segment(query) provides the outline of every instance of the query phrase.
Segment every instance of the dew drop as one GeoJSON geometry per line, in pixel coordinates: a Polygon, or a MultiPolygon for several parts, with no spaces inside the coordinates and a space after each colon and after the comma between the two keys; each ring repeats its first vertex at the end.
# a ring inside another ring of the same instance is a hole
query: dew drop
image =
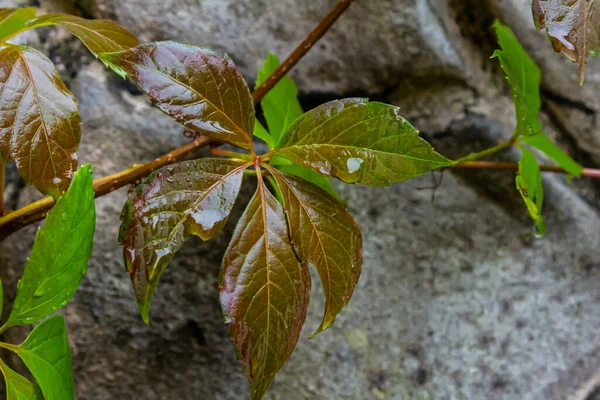
{"type": "Polygon", "coordinates": [[[359,170],[360,167],[364,160],[360,158],[350,158],[347,160],[347,164],[348,172],[351,174],[359,170]]]}

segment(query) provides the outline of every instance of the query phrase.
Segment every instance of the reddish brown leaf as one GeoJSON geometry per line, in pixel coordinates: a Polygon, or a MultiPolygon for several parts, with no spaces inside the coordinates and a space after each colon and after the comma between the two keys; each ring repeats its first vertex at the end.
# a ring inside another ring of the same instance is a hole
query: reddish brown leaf
{"type": "Polygon", "coordinates": [[[334,321],[336,316],[349,301],[360,276],[362,261],[362,238],[359,226],[348,212],[337,200],[324,190],[307,181],[292,175],[281,173],[269,167],[281,191],[290,231],[291,241],[297,254],[302,262],[313,264],[317,270],[323,285],[326,297],[325,313],[322,323],[313,336],[328,328],[334,321]]]}
{"type": "Polygon", "coordinates": [[[62,14],[47,14],[33,20],[28,23],[28,28],[34,28],[51,25],[58,25],[63,27],[77,37],[88,47],[90,51],[96,55],[105,52],[116,52],[128,49],[139,44],[138,39],[130,32],[114,21],[106,20],[89,20],[72,15],[62,14]]]}
{"type": "Polygon", "coordinates": [[[151,300],[159,279],[173,256],[189,236],[194,235],[204,240],[209,240],[221,231],[227,220],[238,194],[241,184],[244,170],[249,165],[241,165],[233,161],[221,159],[201,159],[172,165],[159,170],[151,175],[130,194],[130,198],[124,207],[119,242],[124,246],[124,255],[127,267],[131,277],[142,317],[147,324],[151,300]]]}
{"type": "Polygon", "coordinates": [[[247,84],[228,56],[220,57],[207,48],[173,42],[156,42],[138,46],[123,52],[102,54],[101,58],[106,62],[119,74],[128,76],[150,96],[160,109],[188,128],[220,141],[227,142],[246,149],[251,148],[255,117],[254,104],[247,84]]]}
{"type": "Polygon", "coordinates": [[[77,157],[76,152],[80,139],[81,121],[74,96],[65,86],[51,61],[38,51],[27,47],[10,45],[0,49],[0,155],[6,159],[14,159],[21,174],[28,183],[33,183],[41,192],[57,196],[67,188],[77,166],[77,157]]]}
{"type": "Polygon", "coordinates": [[[332,176],[349,183],[360,183],[368,185],[385,186],[391,183],[411,179],[434,169],[451,165],[453,162],[435,152],[427,142],[418,136],[418,131],[402,118],[397,107],[375,102],[369,102],[365,99],[352,98],[326,103],[306,113],[293,123],[275,150],[264,156],[266,157],[276,154],[327,176],[332,176]]]}
{"type": "Polygon", "coordinates": [[[250,382],[252,399],[261,399],[271,383],[276,373],[290,356],[297,342],[306,314],[310,291],[310,277],[307,266],[298,262],[291,245],[284,213],[279,203],[266,188],[259,174],[259,186],[238,224],[223,261],[220,279],[220,299],[226,319],[230,324],[231,336],[240,361],[250,382]]]}
{"type": "Polygon", "coordinates": [[[570,59],[579,64],[579,83],[583,85],[585,67],[589,56],[596,56],[600,50],[600,10],[597,1],[591,0],[533,0],[533,10],[536,26],[540,30],[545,28],[556,52],[562,52],[570,59]]]}

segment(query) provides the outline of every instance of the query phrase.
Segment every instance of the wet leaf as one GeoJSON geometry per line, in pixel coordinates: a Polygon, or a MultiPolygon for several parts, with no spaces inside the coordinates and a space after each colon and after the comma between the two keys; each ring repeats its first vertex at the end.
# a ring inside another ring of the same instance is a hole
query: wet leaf
{"type": "Polygon", "coordinates": [[[535,229],[534,231],[537,236],[543,236],[545,233],[545,225],[541,214],[543,202],[543,191],[542,180],[539,166],[533,153],[523,147],[519,146],[522,152],[522,156],[519,165],[519,170],[516,179],[516,185],[535,224],[535,229]]]}
{"type": "Polygon", "coordinates": [[[106,52],[116,52],[128,49],[139,44],[138,39],[130,32],[114,21],[106,20],[89,20],[72,15],[62,14],[46,14],[33,20],[28,23],[28,28],[36,28],[51,25],[57,25],[62,26],[83,42],[93,54],[97,56],[101,53],[106,52]]]}
{"type": "Polygon", "coordinates": [[[531,58],[523,48],[514,34],[509,27],[503,25],[500,21],[496,20],[494,24],[500,46],[503,50],[496,50],[491,58],[498,58],[510,84],[515,105],[517,118],[517,123],[515,135],[532,135],[541,132],[541,124],[537,117],[541,107],[540,91],[541,73],[537,65],[531,58]]]}
{"type": "MultiPolygon", "coordinates": [[[[285,132],[293,122],[304,113],[297,98],[298,94],[298,89],[294,82],[290,77],[286,75],[265,95],[261,102],[261,106],[263,110],[265,118],[267,122],[270,134],[273,138],[274,143],[277,144],[285,132]]],[[[269,53],[263,65],[262,69],[258,71],[256,87],[260,86],[279,66],[280,63],[276,55],[269,53]]]]}
{"type": "Polygon", "coordinates": [[[570,174],[579,177],[583,171],[583,167],[576,162],[567,154],[558,147],[543,133],[540,133],[535,135],[524,137],[521,141],[543,152],[549,157],[556,162],[570,174]]]}
{"type": "Polygon", "coordinates": [[[270,169],[275,177],[282,194],[292,242],[297,255],[303,263],[312,263],[318,272],[325,291],[326,299],[324,318],[321,325],[313,336],[327,329],[334,321],[336,316],[349,301],[360,276],[362,261],[362,239],[360,228],[345,208],[328,193],[307,181],[297,177],[270,169]]]}
{"type": "Polygon", "coordinates": [[[76,151],[80,140],[81,122],[74,96],[65,86],[51,61],[38,51],[27,47],[10,45],[0,49],[0,92],[4,94],[0,98],[0,155],[5,159],[14,159],[21,174],[28,183],[32,183],[43,193],[57,196],[67,188],[77,165],[76,151]]]}
{"type": "Polygon", "coordinates": [[[25,28],[28,21],[36,16],[36,9],[30,7],[28,8],[0,8],[0,41],[4,41],[15,33],[25,28]]]}
{"type": "Polygon", "coordinates": [[[330,178],[327,177],[311,169],[306,168],[296,163],[294,163],[282,157],[274,156],[271,164],[281,171],[304,179],[314,184],[324,190],[340,202],[343,203],[343,200],[335,190],[332,185],[330,178]]]}
{"type": "Polygon", "coordinates": [[[159,170],[151,175],[131,193],[123,211],[119,243],[124,246],[124,253],[127,269],[130,274],[143,320],[148,324],[148,316],[151,300],[159,279],[173,256],[189,236],[194,235],[206,241],[215,236],[225,225],[240,189],[244,170],[247,166],[227,159],[201,159],[172,165],[159,170]]]}
{"type": "Polygon", "coordinates": [[[38,230],[31,254],[25,266],[22,278],[19,282],[17,295],[10,315],[6,325],[11,326],[30,324],[42,319],[66,304],[74,294],[87,270],[87,263],[92,251],[95,223],[95,208],[91,166],[87,164],[78,170],[68,191],[60,198],[48,215],[42,228],[38,230]]]}
{"type": "Polygon", "coordinates": [[[40,395],[39,390],[37,386],[21,375],[11,369],[0,359],[0,370],[1,370],[5,380],[7,400],[40,400],[40,395]]]}
{"type": "Polygon", "coordinates": [[[579,83],[583,85],[585,68],[589,56],[596,56],[600,51],[600,10],[597,3],[593,0],[534,0],[532,5],[534,17],[538,30],[545,29],[555,51],[564,53],[568,58],[579,65],[578,71],[579,83]]]}
{"type": "Polygon", "coordinates": [[[56,315],[44,321],[33,329],[27,338],[15,351],[27,366],[39,385],[45,400],[75,400],[73,372],[72,367],[71,350],[69,344],[63,315],[56,315]]]}
{"type": "Polygon", "coordinates": [[[391,183],[408,180],[432,170],[454,164],[453,162],[440,155],[424,140],[418,136],[418,132],[400,115],[397,107],[375,102],[369,102],[365,99],[353,98],[326,103],[306,113],[293,123],[275,150],[267,155],[276,154],[327,176],[332,176],[349,183],[360,183],[368,185],[385,186],[391,183]]]}
{"type": "Polygon", "coordinates": [[[254,104],[248,86],[229,56],[219,57],[213,51],[203,47],[167,41],[143,44],[123,52],[102,54],[101,58],[106,62],[119,74],[128,76],[144,91],[150,96],[159,108],[189,129],[219,141],[230,143],[246,149],[251,147],[255,118],[254,104]]]}
{"type": "Polygon", "coordinates": [[[260,400],[273,380],[276,373],[290,356],[297,342],[306,314],[310,291],[310,278],[307,265],[301,265],[296,258],[290,242],[286,220],[281,206],[259,178],[259,186],[238,224],[223,260],[219,286],[221,303],[226,320],[230,325],[231,335],[238,357],[250,382],[252,400],[260,400]]]}

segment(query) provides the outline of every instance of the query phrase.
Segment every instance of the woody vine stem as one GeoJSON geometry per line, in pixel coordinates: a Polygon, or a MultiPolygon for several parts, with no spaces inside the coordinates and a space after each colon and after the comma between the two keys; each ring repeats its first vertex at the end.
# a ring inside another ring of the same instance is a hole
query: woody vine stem
{"type": "MultiPolygon", "coordinates": [[[[133,166],[126,170],[98,179],[94,181],[94,189],[96,197],[105,195],[137,181],[145,177],[155,170],[180,160],[191,153],[210,144],[219,145],[207,138],[201,136],[196,137],[193,141],[170,152],[146,164],[133,166]]],[[[264,83],[255,89],[252,95],[255,104],[259,103],[268,91],[276,85],[300,60],[329,29],[351,4],[354,0],[340,0],[317,26],[273,73],[264,83]]],[[[54,199],[48,196],[12,212],[4,213],[3,193],[4,189],[4,163],[0,161],[0,240],[4,239],[14,232],[30,224],[43,219],[54,204],[54,199]]],[[[515,138],[478,153],[474,153],[458,160],[451,168],[518,170],[518,163],[479,161],[481,159],[508,148],[515,144],[515,138]]],[[[600,169],[591,169],[587,168],[583,170],[582,176],[600,178],[600,169]]],[[[567,173],[564,169],[554,166],[541,165],[541,171],[559,173],[567,173]]],[[[221,151],[213,149],[213,154],[217,154],[221,151]]]]}

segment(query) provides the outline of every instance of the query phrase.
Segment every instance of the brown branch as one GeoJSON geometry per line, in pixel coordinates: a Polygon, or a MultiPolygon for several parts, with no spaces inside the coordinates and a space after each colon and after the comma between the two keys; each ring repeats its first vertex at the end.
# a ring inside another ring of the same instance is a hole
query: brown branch
{"type": "MultiPolygon", "coordinates": [[[[468,169],[487,169],[510,170],[518,170],[518,163],[506,162],[478,161],[465,161],[467,162],[458,163],[450,167],[452,169],[459,169],[463,168],[468,169]]],[[[558,166],[541,165],[540,170],[544,172],[560,173],[567,174],[567,171],[558,166]]],[[[596,178],[600,178],[600,169],[583,168],[582,176],[596,178]]]]}
{"type": "Polygon", "coordinates": [[[255,89],[252,96],[257,104],[274,85],[294,67],[297,63],[312,47],[329,29],[333,24],[351,4],[353,0],[340,0],[322,21],[290,55],[260,86],[255,89]]]}
{"type": "MultiPolygon", "coordinates": [[[[102,196],[141,179],[157,169],[177,161],[196,150],[212,143],[209,139],[201,137],[144,165],[138,166],[98,179],[94,181],[95,197],[102,196]]],[[[313,46],[330,28],[339,17],[349,6],[353,0],[340,0],[329,13],[307,37],[269,77],[269,78],[252,93],[254,103],[258,104],[271,88],[275,86],[285,75],[313,46]]],[[[0,216],[0,241],[21,228],[44,218],[55,202],[52,197],[45,197],[16,211],[0,216]]]]}

